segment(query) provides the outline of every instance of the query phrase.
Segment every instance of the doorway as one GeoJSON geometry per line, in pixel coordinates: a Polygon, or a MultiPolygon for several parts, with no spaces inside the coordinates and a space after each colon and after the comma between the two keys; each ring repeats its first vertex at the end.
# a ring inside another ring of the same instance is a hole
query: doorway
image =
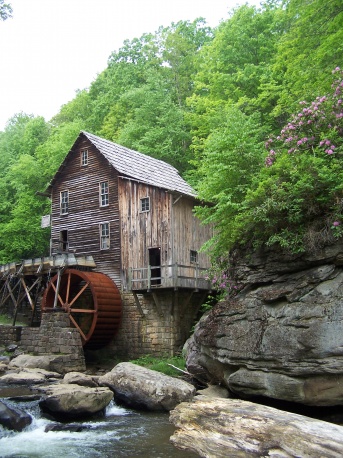
{"type": "Polygon", "coordinates": [[[160,248],[150,248],[149,251],[149,265],[151,268],[151,285],[154,286],[161,285],[161,252],[160,248]]]}

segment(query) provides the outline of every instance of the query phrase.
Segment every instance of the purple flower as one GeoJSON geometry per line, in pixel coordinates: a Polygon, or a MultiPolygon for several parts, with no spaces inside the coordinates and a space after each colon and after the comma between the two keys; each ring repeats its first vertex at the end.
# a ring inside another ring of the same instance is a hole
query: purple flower
{"type": "Polygon", "coordinates": [[[334,221],[333,224],[334,227],[336,227],[340,226],[340,222],[338,221],[334,221]]]}

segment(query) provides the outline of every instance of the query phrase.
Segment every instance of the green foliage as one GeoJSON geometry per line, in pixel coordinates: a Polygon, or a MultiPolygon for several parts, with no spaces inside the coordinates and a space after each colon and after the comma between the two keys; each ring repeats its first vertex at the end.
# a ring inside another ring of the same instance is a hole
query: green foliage
{"type": "Polygon", "coordinates": [[[12,17],[12,8],[10,4],[6,3],[5,4],[5,0],[0,0],[0,20],[4,21],[5,20],[12,17]]]}
{"type": "Polygon", "coordinates": [[[149,355],[147,355],[135,360],[130,361],[133,363],[164,374],[175,377],[180,376],[181,372],[174,368],[169,365],[175,366],[182,370],[185,370],[185,361],[183,357],[179,356],[160,358],[153,357],[149,355]]]}
{"type": "Polygon", "coordinates": [[[280,135],[267,141],[266,145],[269,150],[265,168],[261,169],[249,191],[235,222],[235,240],[245,243],[251,241],[255,244],[278,245],[293,252],[302,252],[306,249],[312,250],[332,242],[335,237],[341,236],[340,226],[343,220],[343,112],[342,108],[343,74],[337,67],[338,79],[334,82],[332,92],[326,96],[318,97],[310,104],[302,102],[303,109],[291,118],[290,122],[282,129],[280,135]]]}
{"type": "Polygon", "coordinates": [[[206,248],[211,247],[215,255],[225,252],[233,242],[232,236],[234,228],[235,215],[239,212],[247,192],[251,185],[253,178],[257,173],[263,163],[263,157],[262,153],[264,132],[260,126],[258,114],[250,116],[245,115],[236,107],[230,105],[222,115],[222,124],[210,134],[204,145],[204,153],[192,178],[197,189],[200,199],[204,201],[205,205],[196,208],[196,213],[206,224],[211,223],[215,228],[215,235],[206,248]]]}

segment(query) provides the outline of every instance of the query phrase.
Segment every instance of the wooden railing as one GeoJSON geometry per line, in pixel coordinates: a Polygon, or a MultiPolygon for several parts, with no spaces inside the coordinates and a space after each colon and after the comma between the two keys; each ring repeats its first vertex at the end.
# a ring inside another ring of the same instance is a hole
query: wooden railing
{"type": "Polygon", "coordinates": [[[199,267],[199,264],[185,265],[174,263],[176,264],[143,267],[139,268],[129,268],[128,275],[128,290],[149,290],[155,288],[188,288],[206,290],[211,290],[211,284],[206,276],[207,268],[199,267]]]}

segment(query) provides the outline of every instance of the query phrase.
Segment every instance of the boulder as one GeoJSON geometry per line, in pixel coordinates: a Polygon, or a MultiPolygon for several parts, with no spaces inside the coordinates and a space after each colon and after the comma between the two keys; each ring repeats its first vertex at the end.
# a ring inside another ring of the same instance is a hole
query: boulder
{"type": "Polygon", "coordinates": [[[179,449],[192,451],[202,457],[211,458],[243,457],[263,457],[267,456],[280,457],[305,457],[338,458],[343,456],[343,427],[322,421],[241,400],[225,399],[211,399],[201,396],[196,398],[194,402],[180,404],[170,414],[170,420],[177,428],[170,441],[179,449]]]}
{"type": "Polygon", "coordinates": [[[0,377],[0,384],[4,385],[13,384],[27,385],[45,383],[48,381],[52,382],[57,380],[61,378],[60,374],[42,369],[26,368],[16,370],[12,370],[8,372],[4,375],[0,377]]]}
{"type": "Polygon", "coordinates": [[[22,354],[18,356],[14,358],[13,358],[9,365],[10,367],[23,368],[36,368],[48,370],[50,369],[50,360],[49,356],[35,356],[26,354],[22,354]]]}
{"type": "Polygon", "coordinates": [[[38,387],[38,391],[44,392],[44,396],[40,402],[40,406],[42,410],[51,414],[57,418],[80,418],[87,417],[99,412],[103,411],[113,398],[113,392],[106,387],[98,387],[96,388],[86,387],[74,384],[68,384],[60,383],[60,384],[38,387]]]}
{"type": "Polygon", "coordinates": [[[191,400],[195,393],[195,388],[189,383],[131,363],[118,363],[109,373],[99,377],[98,381],[101,386],[109,386],[115,393],[116,399],[134,408],[155,411],[170,411],[181,402],[191,400]]]}
{"type": "Polygon", "coordinates": [[[319,406],[343,405],[343,334],[342,330],[343,308],[343,242],[321,249],[315,253],[293,256],[269,250],[252,253],[234,252],[231,259],[232,277],[236,283],[239,293],[218,304],[200,320],[191,339],[186,346],[187,369],[197,378],[226,386],[232,392],[244,397],[260,395],[277,399],[319,406]]]}
{"type": "Polygon", "coordinates": [[[76,384],[81,386],[96,387],[98,386],[97,377],[78,372],[70,372],[66,374],[65,375],[63,379],[63,383],[67,383],[76,384]]]}
{"type": "Polygon", "coordinates": [[[17,408],[11,407],[7,405],[2,401],[0,401],[0,424],[4,427],[11,430],[17,431],[21,431],[27,426],[31,424],[32,420],[31,416],[25,412],[17,408]]]}
{"type": "Polygon", "coordinates": [[[219,386],[215,385],[211,385],[204,389],[198,390],[197,390],[196,394],[198,395],[211,397],[212,398],[228,398],[229,394],[228,390],[224,387],[219,386]]]}

